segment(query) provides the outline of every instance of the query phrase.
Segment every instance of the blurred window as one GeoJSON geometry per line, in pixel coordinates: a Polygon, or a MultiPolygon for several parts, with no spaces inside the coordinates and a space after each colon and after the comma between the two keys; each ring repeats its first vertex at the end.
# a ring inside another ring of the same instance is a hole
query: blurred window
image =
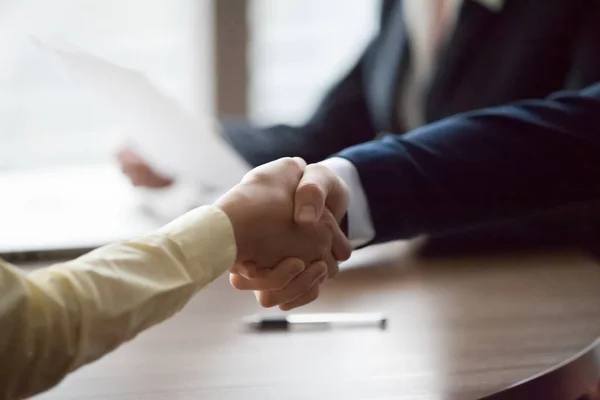
{"type": "Polygon", "coordinates": [[[309,116],[327,89],[346,73],[356,61],[368,42],[378,28],[380,3],[372,0],[252,0],[249,12],[251,32],[249,66],[251,79],[249,101],[250,117],[257,123],[287,122],[292,123],[300,122],[309,116]]]}
{"type": "MultiPolygon", "coordinates": [[[[0,170],[111,162],[113,146],[119,134],[110,120],[96,110],[93,100],[72,82],[58,64],[31,42],[30,34],[45,40],[67,41],[110,61],[143,71],[164,90],[191,108],[210,108],[209,97],[199,98],[201,81],[202,64],[208,65],[210,61],[197,56],[208,56],[207,45],[212,38],[205,38],[198,27],[208,26],[210,0],[3,0],[0,7],[0,170]]],[[[210,95],[210,87],[204,91],[210,95]]]]}

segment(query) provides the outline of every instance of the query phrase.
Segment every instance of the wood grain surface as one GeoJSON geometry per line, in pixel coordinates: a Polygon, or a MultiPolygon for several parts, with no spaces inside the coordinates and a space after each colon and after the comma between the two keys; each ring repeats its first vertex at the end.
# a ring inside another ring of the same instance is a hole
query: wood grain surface
{"type": "MultiPolygon", "coordinates": [[[[388,313],[389,321],[387,330],[369,328],[273,333],[254,333],[245,330],[241,321],[244,316],[259,312],[274,313],[278,311],[259,309],[251,293],[233,291],[225,276],[203,291],[175,318],[146,332],[99,361],[74,373],[55,389],[39,397],[46,400],[223,399],[265,400],[298,399],[475,399],[495,394],[509,400],[512,393],[503,390],[555,367],[584,351],[600,334],[600,268],[592,259],[580,254],[513,255],[500,257],[420,260],[412,257],[401,242],[358,251],[338,277],[325,285],[319,300],[301,312],[330,312],[379,311],[388,313]]],[[[594,372],[587,370],[566,392],[555,392],[557,400],[584,392],[594,372]]]]}

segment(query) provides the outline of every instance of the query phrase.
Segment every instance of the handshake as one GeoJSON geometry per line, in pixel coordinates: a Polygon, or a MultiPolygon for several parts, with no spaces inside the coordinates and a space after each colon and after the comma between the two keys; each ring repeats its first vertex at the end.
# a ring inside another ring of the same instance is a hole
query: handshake
{"type": "Polygon", "coordinates": [[[278,306],[283,310],[289,310],[310,303],[318,297],[320,284],[329,277],[333,277],[338,271],[338,262],[348,259],[352,249],[339,224],[347,212],[348,202],[348,190],[342,181],[326,167],[318,164],[307,165],[301,158],[283,158],[256,168],[249,172],[242,181],[214,203],[228,215],[234,231],[237,248],[236,264],[231,269],[230,280],[233,287],[242,290],[254,290],[260,305],[264,307],[278,306]]]}

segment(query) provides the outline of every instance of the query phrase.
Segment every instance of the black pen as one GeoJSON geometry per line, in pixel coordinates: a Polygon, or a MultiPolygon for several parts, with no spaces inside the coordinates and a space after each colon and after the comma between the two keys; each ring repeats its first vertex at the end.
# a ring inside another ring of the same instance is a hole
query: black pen
{"type": "Polygon", "coordinates": [[[310,314],[295,314],[264,316],[256,315],[248,317],[244,321],[245,325],[251,329],[261,331],[284,330],[290,330],[296,328],[301,328],[326,329],[338,327],[377,327],[381,329],[385,329],[387,324],[387,320],[386,316],[380,313],[314,313],[310,314]]]}

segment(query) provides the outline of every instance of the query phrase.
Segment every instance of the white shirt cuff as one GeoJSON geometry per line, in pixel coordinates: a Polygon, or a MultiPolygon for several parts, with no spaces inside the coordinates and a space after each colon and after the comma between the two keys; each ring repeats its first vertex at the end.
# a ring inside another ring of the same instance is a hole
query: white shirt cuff
{"type": "Polygon", "coordinates": [[[371,219],[368,201],[361,183],[360,178],[355,166],[349,161],[343,158],[337,157],[333,157],[318,163],[327,167],[345,182],[348,188],[350,193],[347,219],[348,221],[348,238],[354,248],[359,247],[369,242],[375,238],[375,230],[371,219]]]}

